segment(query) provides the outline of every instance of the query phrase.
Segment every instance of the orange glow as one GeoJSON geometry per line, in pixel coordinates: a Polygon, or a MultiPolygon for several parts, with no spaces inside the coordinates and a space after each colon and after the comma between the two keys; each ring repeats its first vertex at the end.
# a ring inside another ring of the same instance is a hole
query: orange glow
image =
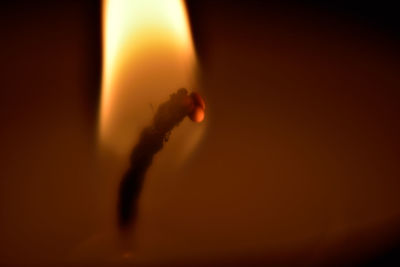
{"type": "MultiPolygon", "coordinates": [[[[195,89],[196,64],[196,58],[186,11],[184,1],[176,0],[103,0],[103,73],[99,125],[99,134],[101,146],[118,154],[124,155],[129,152],[137,138],[141,129],[149,124],[157,106],[163,101],[167,100],[170,94],[183,87],[191,90],[195,89]]],[[[188,137],[180,146],[191,147],[199,138],[199,134],[191,134],[190,131],[198,131],[205,126],[189,126],[194,128],[187,133],[188,137]]]]}

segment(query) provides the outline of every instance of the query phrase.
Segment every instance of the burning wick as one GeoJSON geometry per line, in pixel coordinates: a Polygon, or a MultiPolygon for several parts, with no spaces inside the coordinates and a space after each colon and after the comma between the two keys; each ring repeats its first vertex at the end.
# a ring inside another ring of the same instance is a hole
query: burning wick
{"type": "Polygon", "coordinates": [[[187,115],[193,122],[201,122],[204,118],[205,102],[199,94],[194,92],[189,95],[187,89],[179,89],[177,92],[171,95],[169,100],[160,105],[154,116],[152,125],[143,129],[138,142],[132,152],[130,160],[130,166],[128,170],[125,174],[121,182],[119,190],[118,213],[119,225],[121,229],[125,229],[129,227],[136,218],[137,214],[137,203],[146,172],[151,165],[154,155],[161,150],[165,142],[167,142],[173,128],[177,126],[187,115]]]}

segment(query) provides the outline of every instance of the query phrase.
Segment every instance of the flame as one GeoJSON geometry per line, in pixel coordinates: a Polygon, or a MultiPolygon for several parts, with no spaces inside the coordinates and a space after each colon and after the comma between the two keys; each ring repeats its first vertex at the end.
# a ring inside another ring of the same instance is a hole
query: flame
{"type": "Polygon", "coordinates": [[[196,57],[184,2],[176,0],[103,0],[103,61],[102,82],[99,125],[99,138],[101,145],[119,154],[124,154],[128,153],[143,127],[148,125],[158,104],[168,99],[169,95],[183,86],[191,90],[195,86],[196,66],[196,57]]]}

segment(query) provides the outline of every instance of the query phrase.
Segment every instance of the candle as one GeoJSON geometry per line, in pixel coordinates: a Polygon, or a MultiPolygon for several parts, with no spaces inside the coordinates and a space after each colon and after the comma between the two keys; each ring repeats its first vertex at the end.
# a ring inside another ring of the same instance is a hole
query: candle
{"type": "MultiPolygon", "coordinates": [[[[195,125],[183,120],[187,115],[192,121],[201,122],[204,118],[205,103],[199,93],[195,92],[190,94],[185,90],[177,90],[182,86],[199,92],[197,80],[197,62],[184,3],[183,1],[164,1],[160,0],[144,1],[126,1],[104,0],[103,5],[103,63],[101,97],[99,117],[99,149],[103,158],[103,166],[106,170],[104,176],[109,186],[108,195],[113,197],[105,199],[109,202],[105,206],[109,217],[102,231],[95,236],[95,242],[89,241],[83,243],[77,250],[80,255],[89,254],[89,250],[96,250],[103,245],[117,244],[123,242],[122,250],[108,256],[108,259],[119,260],[130,260],[134,253],[136,261],[140,252],[132,248],[134,235],[128,231],[123,232],[123,241],[119,240],[119,234],[114,231],[117,227],[116,219],[118,211],[119,225],[126,230],[137,218],[138,197],[147,176],[151,179],[169,179],[200,140],[205,128],[205,124],[195,125]],[[172,130],[173,132],[161,153],[153,160],[154,154],[161,149],[163,141],[172,130]],[[184,112],[175,119],[174,110],[182,105],[184,112]],[[172,124],[165,133],[162,124],[172,124]],[[182,92],[184,97],[175,104],[174,96],[181,98],[182,92]],[[160,105],[168,99],[172,93],[171,101],[160,105]],[[133,149],[130,164],[129,155],[133,149]],[[154,140],[154,132],[158,136],[154,140]],[[119,205],[117,210],[117,200],[119,205]]],[[[111,247],[107,251],[114,251],[111,247]]],[[[95,255],[101,254],[95,251],[95,255]]]]}
{"type": "Polygon", "coordinates": [[[334,9],[326,17],[326,5],[313,9],[272,5],[265,1],[189,1],[197,50],[196,69],[201,62],[201,87],[181,84],[143,109],[149,121],[142,121],[143,127],[150,126],[158,107],[182,86],[191,91],[199,88],[207,103],[207,118],[199,125],[185,118],[188,133],[201,136],[188,154],[172,143],[186,141],[181,125],[173,131],[167,144],[155,157],[146,177],[139,205],[139,216],[133,232],[121,235],[117,223],[116,210],[118,187],[122,177],[129,167],[129,154],[139,141],[140,126],[126,147],[113,142],[113,130],[102,136],[97,94],[101,93],[97,81],[101,75],[95,71],[99,64],[99,44],[95,32],[101,28],[97,14],[100,3],[92,1],[42,1],[15,3],[11,1],[0,9],[4,32],[0,51],[2,80],[0,150],[0,265],[33,265],[64,266],[66,261],[82,265],[105,265],[116,266],[120,263],[141,263],[151,265],[200,265],[271,264],[296,265],[350,263],[372,259],[396,245],[400,196],[398,156],[399,147],[398,100],[398,45],[383,32],[354,20],[349,21],[334,9]],[[174,158],[175,150],[182,160],[174,158]],[[167,164],[169,156],[173,164],[167,164]]]}

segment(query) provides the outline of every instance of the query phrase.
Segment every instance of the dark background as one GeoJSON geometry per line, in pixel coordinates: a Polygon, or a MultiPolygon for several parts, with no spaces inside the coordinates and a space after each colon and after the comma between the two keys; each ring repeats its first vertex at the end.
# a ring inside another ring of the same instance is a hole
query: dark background
{"type": "MultiPolygon", "coordinates": [[[[173,234],[188,236],[189,244],[175,245],[187,262],[248,263],[388,263],[398,259],[400,237],[399,232],[400,145],[399,106],[400,93],[399,60],[400,23],[397,4],[383,1],[304,1],[187,1],[193,33],[202,72],[202,83],[210,115],[209,128],[202,146],[185,170],[198,170],[188,182],[178,184],[174,199],[162,205],[154,204],[156,211],[172,209],[171,217],[183,218],[187,225],[173,234]]],[[[65,254],[94,231],[103,215],[99,200],[95,141],[101,65],[101,7],[99,1],[2,1],[0,5],[1,57],[0,126],[0,263],[52,263],[65,261],[65,254]]]]}

